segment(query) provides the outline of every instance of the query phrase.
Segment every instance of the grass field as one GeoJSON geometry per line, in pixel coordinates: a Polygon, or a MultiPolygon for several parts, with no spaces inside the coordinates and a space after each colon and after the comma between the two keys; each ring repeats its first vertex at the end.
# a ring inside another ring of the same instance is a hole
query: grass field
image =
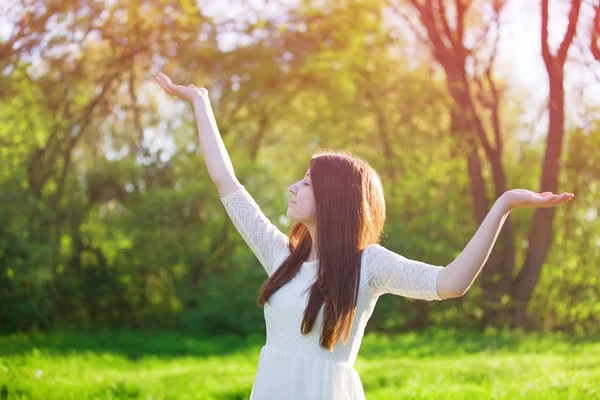
{"type": "MultiPolygon", "coordinates": [[[[242,339],[230,336],[206,339],[188,335],[160,332],[110,331],[101,333],[61,332],[46,334],[0,336],[0,400],[15,399],[248,399],[253,381],[260,348],[264,343],[264,337],[258,336],[242,339]]],[[[492,332],[480,333],[438,330],[421,333],[411,333],[388,337],[378,334],[366,334],[355,367],[359,372],[368,400],[388,399],[600,399],[600,339],[583,338],[577,339],[559,335],[525,334],[517,332],[492,332]]]]}

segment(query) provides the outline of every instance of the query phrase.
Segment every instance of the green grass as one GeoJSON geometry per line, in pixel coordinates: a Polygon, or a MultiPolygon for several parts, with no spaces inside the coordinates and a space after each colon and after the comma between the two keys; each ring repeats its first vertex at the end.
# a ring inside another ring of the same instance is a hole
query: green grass
{"type": "MultiPolygon", "coordinates": [[[[45,334],[0,336],[0,400],[17,399],[248,399],[255,373],[260,348],[264,343],[264,337],[256,336],[245,340],[230,336],[206,339],[190,335],[156,332],[122,331],[100,333],[60,332],[45,334]]],[[[563,335],[531,334],[489,331],[482,333],[437,330],[420,333],[411,333],[388,337],[378,334],[368,334],[364,339],[355,367],[359,372],[368,400],[393,399],[600,399],[600,338],[568,338],[563,335]]]]}

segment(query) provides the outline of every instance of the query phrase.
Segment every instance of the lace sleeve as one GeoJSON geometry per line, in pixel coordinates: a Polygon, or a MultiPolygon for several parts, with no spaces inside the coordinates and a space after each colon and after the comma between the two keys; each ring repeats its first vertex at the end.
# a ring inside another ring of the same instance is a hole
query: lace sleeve
{"type": "Polygon", "coordinates": [[[277,229],[263,213],[258,205],[247,191],[243,185],[238,190],[220,199],[224,206],[231,220],[236,228],[264,268],[269,276],[276,270],[278,266],[289,252],[288,245],[288,237],[284,233],[277,229]]]}
{"type": "Polygon", "coordinates": [[[412,260],[389,250],[377,244],[370,246],[367,258],[367,274],[369,285],[373,292],[373,296],[377,297],[383,294],[388,293],[410,298],[429,300],[442,300],[438,294],[436,282],[438,273],[444,267],[427,264],[423,262],[412,260]]]}

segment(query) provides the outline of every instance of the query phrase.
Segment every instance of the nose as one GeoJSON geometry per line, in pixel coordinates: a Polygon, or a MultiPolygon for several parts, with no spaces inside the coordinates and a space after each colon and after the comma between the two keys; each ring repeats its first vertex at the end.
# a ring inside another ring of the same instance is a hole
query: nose
{"type": "Polygon", "coordinates": [[[294,184],[293,184],[289,186],[288,189],[292,194],[295,194],[295,188],[294,184]]]}

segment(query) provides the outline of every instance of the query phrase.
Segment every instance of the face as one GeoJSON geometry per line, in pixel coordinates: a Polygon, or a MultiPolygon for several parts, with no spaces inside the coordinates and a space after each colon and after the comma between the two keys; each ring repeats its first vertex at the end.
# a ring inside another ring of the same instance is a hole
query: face
{"type": "Polygon", "coordinates": [[[310,170],[307,170],[305,176],[300,180],[293,184],[288,188],[291,193],[291,198],[289,204],[288,202],[287,216],[294,221],[308,223],[316,221],[316,210],[313,191],[312,182],[310,174],[310,170]]]}

